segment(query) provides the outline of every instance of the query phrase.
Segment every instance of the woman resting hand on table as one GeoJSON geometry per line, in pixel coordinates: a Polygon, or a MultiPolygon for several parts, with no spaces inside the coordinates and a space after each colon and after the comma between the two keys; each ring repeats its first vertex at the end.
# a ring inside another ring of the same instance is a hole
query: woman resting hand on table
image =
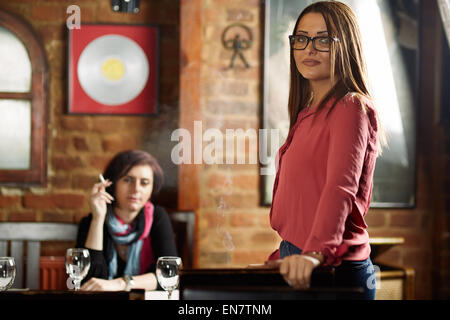
{"type": "Polygon", "coordinates": [[[89,249],[91,261],[90,269],[81,286],[80,290],[93,291],[118,291],[136,289],[155,290],[158,286],[155,274],[156,260],[161,256],[177,256],[173,232],[169,216],[163,208],[152,204],[151,197],[161,189],[163,181],[163,173],[155,158],[146,152],[137,150],[123,151],[116,155],[108,165],[103,175],[107,181],[95,184],[92,189],[89,200],[91,214],[83,219],[80,223],[77,237],[77,247],[89,249]]]}
{"type": "Polygon", "coordinates": [[[370,205],[376,159],[381,153],[381,146],[386,142],[374,104],[368,90],[366,67],[361,44],[361,36],[355,15],[348,6],[337,1],[322,1],[311,4],[299,16],[292,34],[289,38],[291,48],[290,61],[290,92],[288,108],[290,119],[290,130],[285,144],[281,147],[277,156],[277,167],[270,218],[272,228],[278,232],[282,239],[279,250],[280,261],[268,263],[277,265],[285,280],[295,288],[304,289],[309,287],[313,270],[322,264],[335,267],[335,285],[345,287],[363,287],[366,299],[375,299],[374,269],[370,257],[369,237],[364,219],[370,205]]]}

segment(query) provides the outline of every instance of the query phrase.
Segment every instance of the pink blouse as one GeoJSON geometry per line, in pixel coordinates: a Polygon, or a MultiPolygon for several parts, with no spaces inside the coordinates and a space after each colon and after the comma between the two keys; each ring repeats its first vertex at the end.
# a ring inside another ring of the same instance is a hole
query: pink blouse
{"type": "Polygon", "coordinates": [[[370,101],[364,98],[366,112],[357,98],[348,95],[338,103],[326,119],[332,103],[320,112],[304,110],[299,114],[297,122],[291,130],[285,143],[279,150],[277,172],[273,192],[273,200],[270,215],[272,228],[278,232],[282,239],[292,243],[305,252],[322,252],[325,256],[327,265],[339,265],[342,260],[359,261],[367,259],[370,255],[369,236],[364,218],[369,208],[372,193],[373,177],[377,155],[377,133],[378,129],[375,111],[370,101]]]}

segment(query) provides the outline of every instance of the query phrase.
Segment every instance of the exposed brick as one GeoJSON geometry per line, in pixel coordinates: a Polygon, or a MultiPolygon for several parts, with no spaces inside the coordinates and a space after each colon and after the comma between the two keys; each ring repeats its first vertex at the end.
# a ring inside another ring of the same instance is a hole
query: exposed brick
{"type": "Polygon", "coordinates": [[[89,160],[89,164],[94,168],[103,172],[107,165],[111,159],[111,156],[103,155],[92,155],[89,160]]]}
{"type": "Polygon", "coordinates": [[[232,256],[233,258],[233,263],[238,265],[245,266],[246,266],[250,264],[259,264],[263,263],[267,260],[270,255],[272,251],[268,250],[263,251],[251,250],[243,250],[241,251],[235,251],[232,256]]]}
{"type": "Polygon", "coordinates": [[[391,227],[412,228],[416,227],[418,222],[418,215],[416,212],[412,211],[404,211],[398,212],[392,211],[390,217],[390,225],[391,227]]]}
{"type": "Polygon", "coordinates": [[[51,184],[54,188],[59,189],[65,189],[70,187],[71,183],[71,179],[70,177],[66,175],[59,174],[50,178],[51,184]]]}
{"type": "Polygon", "coordinates": [[[89,212],[85,211],[76,211],[73,215],[73,220],[74,220],[73,222],[78,224],[84,217],[88,216],[89,212]]]}
{"type": "Polygon", "coordinates": [[[39,25],[35,27],[41,37],[44,41],[44,43],[47,43],[54,40],[55,39],[63,39],[64,35],[64,32],[67,30],[65,25],[60,27],[56,27],[55,25],[39,25]]]}
{"type": "Polygon", "coordinates": [[[424,250],[407,250],[407,251],[403,253],[403,264],[406,266],[418,266],[427,265],[430,260],[431,262],[431,254],[428,252],[424,250]]]}
{"type": "Polygon", "coordinates": [[[258,225],[262,227],[271,228],[270,222],[270,218],[269,213],[266,215],[258,215],[257,221],[258,219],[258,225]]]}
{"type": "Polygon", "coordinates": [[[0,195],[0,208],[6,208],[11,207],[18,203],[19,203],[21,198],[18,196],[6,196],[0,195]]]}
{"type": "Polygon", "coordinates": [[[199,197],[200,198],[199,201],[200,207],[204,209],[210,209],[217,208],[217,205],[218,203],[215,198],[211,195],[200,194],[199,197]]]}
{"type": "Polygon", "coordinates": [[[228,10],[227,8],[227,20],[230,21],[249,22],[253,21],[254,17],[253,13],[247,10],[233,8],[229,8],[228,10]]]}
{"type": "Polygon", "coordinates": [[[233,183],[233,187],[238,189],[249,190],[257,190],[259,187],[259,175],[255,174],[250,174],[252,175],[245,174],[247,175],[241,174],[243,175],[238,175],[234,176],[233,183]]]}
{"type": "Polygon", "coordinates": [[[206,267],[222,266],[227,265],[229,264],[231,260],[231,256],[230,252],[200,252],[199,257],[199,264],[206,267]]]}
{"type": "Polygon", "coordinates": [[[103,118],[93,118],[92,121],[92,130],[93,132],[104,133],[116,133],[121,131],[122,130],[122,126],[123,120],[120,118],[115,118],[109,117],[105,118],[101,117],[103,118]]]}
{"type": "Polygon", "coordinates": [[[233,133],[238,132],[236,131],[240,129],[245,132],[250,129],[255,131],[257,136],[258,132],[258,119],[255,117],[241,117],[237,119],[233,118],[228,118],[222,119],[224,118],[207,117],[203,130],[212,129],[219,129],[223,135],[224,139],[226,138],[226,134],[227,130],[234,130],[233,133]]]}
{"type": "Polygon", "coordinates": [[[380,211],[369,211],[365,217],[366,224],[367,224],[369,228],[376,228],[385,226],[386,222],[386,220],[385,213],[380,211]]]}
{"type": "MultiPolygon", "coordinates": [[[[65,42],[58,40],[54,40],[46,43],[45,47],[48,57],[49,61],[51,61],[50,67],[50,71],[52,76],[55,81],[60,81],[64,77],[66,64],[59,58],[64,55],[66,49],[65,42]]],[[[52,109],[56,110],[62,108],[64,99],[62,91],[53,91],[52,92],[54,96],[51,102],[52,109]]]]}
{"type": "Polygon", "coordinates": [[[218,222],[217,212],[213,211],[210,211],[210,212],[200,214],[199,216],[198,227],[200,229],[208,229],[213,228],[217,226],[218,222]]]}
{"type": "Polygon", "coordinates": [[[249,92],[249,87],[248,83],[244,82],[240,82],[236,81],[237,82],[228,82],[222,83],[221,90],[222,94],[229,96],[246,96],[249,92]]]}
{"type": "Polygon", "coordinates": [[[233,213],[231,214],[230,215],[230,226],[235,227],[249,227],[255,225],[255,221],[256,219],[255,215],[251,214],[237,213],[233,213]]]}
{"type": "Polygon", "coordinates": [[[254,192],[246,194],[241,193],[237,193],[230,195],[225,195],[223,196],[223,200],[229,208],[254,208],[258,206],[259,204],[259,195],[255,192],[256,193],[252,193],[254,192]]]}
{"type": "Polygon", "coordinates": [[[141,118],[127,118],[123,119],[122,124],[123,127],[126,128],[127,132],[132,132],[136,131],[140,133],[145,132],[151,129],[152,123],[149,119],[150,118],[143,117],[141,118]]]}
{"type": "Polygon", "coordinates": [[[375,256],[374,263],[377,264],[381,264],[386,263],[396,265],[401,265],[402,252],[401,254],[400,249],[401,248],[393,248],[381,253],[376,257],[375,256]]]}
{"type": "Polygon", "coordinates": [[[254,233],[251,237],[251,239],[252,247],[256,247],[265,248],[272,245],[278,241],[278,237],[275,231],[267,230],[265,231],[260,231],[254,232],[254,233]]]}
{"type": "Polygon", "coordinates": [[[74,137],[73,140],[73,144],[76,150],[79,151],[88,151],[89,149],[87,142],[85,137],[74,137]]]}
{"type": "Polygon", "coordinates": [[[66,153],[70,145],[70,138],[66,137],[57,137],[53,139],[53,151],[57,153],[66,153]]]}
{"type": "Polygon", "coordinates": [[[81,160],[78,156],[55,156],[53,157],[52,158],[52,162],[54,169],[59,170],[71,171],[72,170],[76,168],[79,168],[83,166],[83,164],[81,160]]]}
{"type": "Polygon", "coordinates": [[[36,213],[32,211],[14,211],[9,214],[9,218],[8,220],[12,222],[35,222],[36,220],[36,213]]]}
{"type": "MultiPolygon", "coordinates": [[[[96,22],[97,8],[93,5],[92,1],[87,1],[87,4],[83,3],[79,3],[77,0],[77,4],[80,8],[81,18],[80,16],[81,23],[87,23],[96,22]]],[[[66,14],[66,19],[69,18],[69,14],[66,14]]]]}
{"type": "Polygon", "coordinates": [[[28,208],[39,209],[56,209],[56,206],[51,195],[44,195],[26,194],[23,199],[23,203],[24,207],[28,208]]]}
{"type": "Polygon", "coordinates": [[[90,119],[86,117],[74,116],[66,116],[61,119],[61,125],[64,129],[72,131],[86,131],[90,129],[90,119]]]}
{"type": "Polygon", "coordinates": [[[207,187],[211,189],[217,189],[230,188],[232,183],[232,179],[229,174],[216,172],[210,175],[208,180],[207,187]]]}
{"type": "Polygon", "coordinates": [[[106,152],[114,152],[114,153],[130,149],[134,149],[138,148],[141,140],[135,137],[105,137],[103,140],[102,144],[103,148],[106,152]]]}
{"type": "Polygon", "coordinates": [[[81,189],[90,190],[93,186],[95,183],[99,182],[98,179],[99,181],[98,175],[83,175],[79,174],[81,175],[74,175],[73,178],[73,188],[76,189],[81,189]]]}
{"type": "Polygon", "coordinates": [[[81,194],[54,194],[53,196],[52,194],[53,201],[58,208],[67,209],[79,209],[84,207],[86,203],[85,202],[85,195],[81,194]]]}
{"type": "Polygon", "coordinates": [[[48,22],[59,23],[64,22],[68,16],[67,17],[66,10],[66,6],[57,5],[51,4],[40,4],[32,8],[32,18],[35,20],[48,22]]]}
{"type": "Polygon", "coordinates": [[[254,102],[248,101],[250,102],[244,101],[246,102],[238,101],[225,101],[221,100],[211,99],[206,102],[206,108],[208,112],[215,114],[218,116],[227,115],[234,115],[232,114],[243,116],[247,115],[254,116],[258,111],[258,105],[254,102]]]}
{"type": "Polygon", "coordinates": [[[45,222],[57,222],[72,223],[73,221],[73,214],[70,212],[43,212],[42,217],[42,221],[45,222]]]}
{"type": "Polygon", "coordinates": [[[24,206],[28,208],[43,209],[55,209],[59,208],[64,209],[78,209],[84,207],[85,203],[85,196],[77,194],[61,194],[43,195],[39,195],[29,194],[24,196],[24,206]]]}
{"type": "Polygon", "coordinates": [[[225,163],[220,165],[214,164],[210,165],[205,163],[204,165],[203,163],[203,168],[206,170],[212,168],[216,169],[219,165],[221,169],[228,170],[232,171],[237,173],[240,172],[246,171],[246,173],[253,172],[258,172],[259,174],[259,165],[257,164],[251,164],[247,163],[243,164],[237,164],[235,163],[231,164],[227,164],[224,162],[225,163]]]}
{"type": "Polygon", "coordinates": [[[0,210],[0,222],[3,222],[8,221],[8,212],[7,212],[4,210],[0,210]]]}

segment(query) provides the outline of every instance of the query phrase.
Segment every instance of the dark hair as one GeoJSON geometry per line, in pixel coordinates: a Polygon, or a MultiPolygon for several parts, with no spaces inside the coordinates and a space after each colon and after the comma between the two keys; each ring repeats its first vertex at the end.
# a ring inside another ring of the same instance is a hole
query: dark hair
{"type": "Polygon", "coordinates": [[[134,167],[138,165],[149,165],[153,172],[153,188],[151,198],[161,190],[164,180],[163,171],[155,158],[147,152],[140,150],[127,150],[121,152],[114,156],[107,166],[103,174],[104,178],[113,182],[114,183],[105,190],[115,198],[115,183],[124,176],[134,167]]]}
{"type": "MultiPolygon", "coordinates": [[[[316,117],[320,110],[324,109],[328,102],[334,100],[328,114],[332,111],[339,101],[348,94],[352,94],[361,100],[363,96],[373,102],[373,100],[369,91],[367,70],[362,45],[361,35],[356,16],[350,7],[338,1],[320,1],[312,4],[305,8],[298,18],[296,22],[293,34],[295,34],[301,19],[308,13],[320,13],[323,17],[325,21],[329,35],[338,38],[340,42],[331,42],[330,58],[331,60],[331,80],[336,79],[337,81],[335,85],[322,100],[317,108],[316,117]]],[[[296,65],[293,50],[291,50],[290,61],[290,90],[288,107],[290,119],[290,129],[294,126],[300,111],[307,107],[312,99],[312,92],[308,81],[299,72],[296,65]]],[[[379,117],[378,112],[376,114],[379,130],[378,151],[381,156],[382,146],[387,145],[385,133],[379,117]]]]}

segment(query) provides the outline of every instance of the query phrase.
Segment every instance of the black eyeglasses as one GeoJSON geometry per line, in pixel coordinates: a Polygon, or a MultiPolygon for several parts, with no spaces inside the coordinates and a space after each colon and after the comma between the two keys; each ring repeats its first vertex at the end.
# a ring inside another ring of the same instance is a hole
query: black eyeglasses
{"type": "Polygon", "coordinates": [[[290,35],[289,37],[291,49],[298,50],[305,50],[310,42],[311,41],[315,50],[322,52],[329,52],[331,45],[331,41],[338,42],[339,40],[338,38],[327,36],[310,37],[303,35],[290,35]]]}

